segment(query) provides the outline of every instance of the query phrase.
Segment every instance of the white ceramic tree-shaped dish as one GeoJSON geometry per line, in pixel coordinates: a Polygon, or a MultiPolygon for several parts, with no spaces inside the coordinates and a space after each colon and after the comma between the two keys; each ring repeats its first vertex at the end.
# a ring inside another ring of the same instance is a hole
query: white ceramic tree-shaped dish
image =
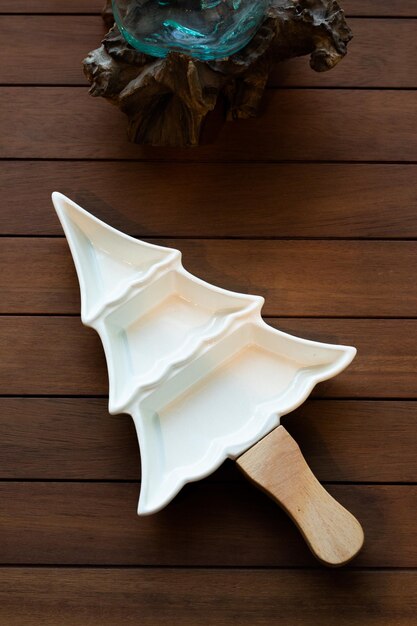
{"type": "MultiPolygon", "coordinates": [[[[324,516],[301,521],[297,504],[286,501],[280,490],[264,474],[272,468],[268,448],[273,445],[275,476],[284,476],[290,466],[302,458],[297,446],[279,423],[280,417],[298,407],[307,397],[316,383],[335,376],[350,363],[357,351],[352,347],[320,343],[291,336],[267,325],[261,317],[263,297],[234,293],[211,285],[192,275],[183,268],[179,251],[139,241],[108,226],[56,191],[53,202],[70,247],[80,283],[82,322],[98,331],[104,347],[109,375],[109,413],[129,413],[133,418],[140,443],[142,470],[142,481],[138,511],[140,515],[154,513],[166,505],[187,482],[197,480],[213,472],[226,458],[239,459],[238,464],[249,477],[279,502],[293,517],[317,556],[332,565],[346,562],[357,552],[363,539],[358,522],[323,490],[314,478],[311,484],[319,492],[310,494],[308,513],[325,495],[329,515],[336,519],[332,549],[323,548],[330,535],[323,544],[320,534],[327,523],[324,516]],[[341,540],[343,523],[350,524],[356,537],[341,540]],[[259,475],[260,458],[268,459],[268,466],[259,475]],[[284,469],[278,465],[284,460],[284,469]]],[[[284,482],[296,485],[292,473],[284,482]]],[[[299,479],[305,470],[304,465],[296,471],[299,479]]],[[[305,492],[306,479],[300,489],[305,492]]]]}

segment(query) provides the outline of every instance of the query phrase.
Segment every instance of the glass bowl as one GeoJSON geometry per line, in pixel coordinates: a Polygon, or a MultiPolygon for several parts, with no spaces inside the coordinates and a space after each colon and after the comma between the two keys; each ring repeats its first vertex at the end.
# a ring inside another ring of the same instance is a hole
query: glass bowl
{"type": "Polygon", "coordinates": [[[208,60],[227,57],[235,53],[248,43],[263,20],[269,0],[113,0],[113,10],[116,23],[126,40],[135,48],[144,53],[157,57],[165,57],[172,49],[202,60],[208,60]]]}

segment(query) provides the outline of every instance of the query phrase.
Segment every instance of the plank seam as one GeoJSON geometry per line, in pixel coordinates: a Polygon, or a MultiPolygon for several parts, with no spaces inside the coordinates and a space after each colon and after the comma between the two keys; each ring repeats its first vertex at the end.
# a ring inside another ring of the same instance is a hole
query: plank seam
{"type": "MultiPolygon", "coordinates": [[[[314,398],[310,398],[309,401],[315,400],[317,401],[340,402],[417,402],[417,396],[333,396],[321,396],[317,394],[314,398]]],[[[44,394],[22,393],[14,394],[0,393],[0,399],[74,399],[104,399],[108,400],[108,394],[74,394],[52,393],[44,394]]]]}
{"type": "MultiPolygon", "coordinates": [[[[358,316],[336,315],[299,315],[295,314],[287,315],[263,313],[261,317],[273,320],[360,320],[371,321],[375,320],[408,321],[413,321],[417,320],[417,316],[358,316]]],[[[30,318],[34,317],[51,318],[80,318],[80,312],[73,313],[51,312],[47,313],[29,312],[0,312],[0,318],[30,318]]]]}
{"type": "MultiPolygon", "coordinates": [[[[417,91],[417,87],[411,86],[394,87],[389,85],[371,86],[341,85],[316,85],[307,83],[302,85],[290,85],[286,86],[282,85],[268,86],[266,91],[294,91],[307,90],[330,91],[334,90],[343,91],[381,91],[412,92],[417,91]]],[[[28,83],[24,82],[14,83],[0,83],[0,88],[57,88],[61,89],[72,88],[85,88],[89,86],[88,83],[28,83]]]]}
{"type": "MultiPolygon", "coordinates": [[[[9,483],[30,484],[34,483],[41,484],[106,484],[112,485],[117,484],[123,485],[128,484],[140,485],[142,480],[126,479],[101,479],[89,478],[85,479],[65,478],[0,478],[0,485],[3,483],[7,484],[9,483]]],[[[321,485],[339,486],[356,486],[360,487],[375,486],[402,487],[417,487],[417,481],[342,481],[320,481],[321,485]]],[[[236,479],[228,479],[211,479],[209,483],[206,483],[200,487],[203,489],[214,484],[223,484],[225,485],[236,484],[236,479]]]]}
{"type": "MultiPolygon", "coordinates": [[[[313,236],[309,237],[303,236],[298,237],[294,236],[265,236],[255,235],[233,236],[229,235],[221,236],[193,235],[164,235],[163,233],[155,235],[149,235],[145,233],[130,233],[130,236],[137,237],[142,237],[146,240],[161,240],[168,241],[185,240],[208,241],[222,241],[226,242],[231,241],[249,241],[253,242],[274,241],[281,241],[285,242],[298,241],[309,241],[326,242],[330,241],[349,242],[365,242],[372,241],[373,243],[400,242],[413,242],[417,240],[417,237],[389,237],[385,238],[377,237],[372,238],[363,236],[351,237],[313,236]]],[[[2,233],[0,238],[7,239],[54,239],[65,240],[65,234],[12,234],[2,233]]]]}
{"type": "MultiPolygon", "coordinates": [[[[244,571],[271,571],[275,570],[284,571],[306,571],[329,572],[329,569],[319,565],[315,566],[267,565],[249,565],[245,566],[239,565],[180,565],[142,564],[141,565],[131,564],[74,564],[58,563],[54,564],[44,563],[0,563],[0,569],[57,569],[78,570],[82,569],[99,570],[161,570],[165,571],[170,570],[197,570],[216,571],[221,570],[244,571]]],[[[417,572],[417,567],[371,566],[358,566],[348,565],[343,567],[344,572],[360,573],[373,572],[391,572],[400,573],[417,572]]]]}
{"type": "MultiPolygon", "coordinates": [[[[100,12],[48,12],[44,11],[34,12],[24,12],[0,11],[0,16],[6,16],[25,17],[23,16],[43,17],[47,16],[54,17],[101,17],[100,12]]],[[[345,17],[350,20],[392,20],[396,19],[401,20],[413,20],[417,19],[417,15],[401,15],[393,13],[385,14],[350,14],[345,11],[345,17]]]]}
{"type": "Polygon", "coordinates": [[[30,157],[0,157],[0,162],[46,162],[107,163],[167,164],[172,165],[240,165],[244,164],[257,165],[261,166],[266,164],[271,165],[308,165],[312,164],[319,165],[398,165],[405,166],[410,165],[414,166],[417,165],[417,160],[348,160],[344,159],[334,160],[318,159],[314,160],[296,159],[291,160],[287,159],[266,159],[262,160],[258,159],[225,159],[209,160],[199,159],[194,161],[183,159],[174,160],[166,158],[153,159],[151,158],[108,158],[104,157],[100,158],[89,158],[39,157],[28,156],[30,157]]]}

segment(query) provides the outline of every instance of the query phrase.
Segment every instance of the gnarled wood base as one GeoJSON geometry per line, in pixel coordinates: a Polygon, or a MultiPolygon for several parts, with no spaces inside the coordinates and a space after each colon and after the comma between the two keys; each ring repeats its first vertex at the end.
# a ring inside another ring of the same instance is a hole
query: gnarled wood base
{"type": "MultiPolygon", "coordinates": [[[[104,97],[117,106],[129,117],[128,136],[132,142],[162,146],[195,146],[202,142],[204,126],[218,103],[225,103],[225,117],[232,119],[253,117],[257,115],[270,71],[275,63],[294,57],[310,54],[310,65],[316,71],[325,71],[335,66],[346,53],[346,47],[352,36],[341,9],[335,0],[272,0],[266,19],[251,42],[242,50],[229,58],[204,62],[173,51],[164,59],[151,57],[135,50],[127,43],[115,24],[104,38],[101,47],[91,52],[84,61],[84,72],[91,84],[90,95],[104,97]]],[[[110,0],[102,13],[107,25],[112,22],[110,0]]]]}

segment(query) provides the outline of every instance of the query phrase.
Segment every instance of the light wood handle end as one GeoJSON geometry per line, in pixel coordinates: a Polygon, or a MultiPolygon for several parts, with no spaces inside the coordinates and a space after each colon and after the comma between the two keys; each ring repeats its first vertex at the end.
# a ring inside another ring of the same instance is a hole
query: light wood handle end
{"type": "Polygon", "coordinates": [[[347,564],[360,550],[364,541],[364,533],[358,520],[330,495],[318,481],[307,464],[298,445],[283,426],[279,426],[241,456],[236,461],[239,468],[248,478],[277,502],[291,517],[301,532],[314,555],[326,565],[335,567],[347,564]]]}

